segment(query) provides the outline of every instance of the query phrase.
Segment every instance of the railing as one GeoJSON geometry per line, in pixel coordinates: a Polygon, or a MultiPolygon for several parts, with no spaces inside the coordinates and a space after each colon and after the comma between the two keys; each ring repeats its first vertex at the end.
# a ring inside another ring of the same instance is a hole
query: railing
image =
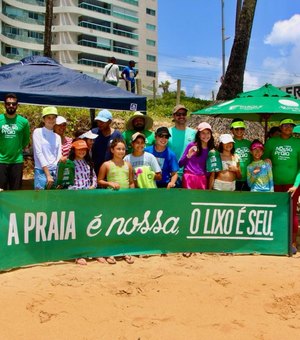
{"type": "Polygon", "coordinates": [[[139,36],[140,35],[136,34],[126,31],[118,29],[113,28],[115,29],[113,29],[113,34],[116,34],[117,35],[126,37],[138,40],[139,36]]]}
{"type": "Polygon", "coordinates": [[[129,4],[131,4],[137,6],[139,5],[139,1],[137,0],[118,0],[129,4]]]}
{"type": "Polygon", "coordinates": [[[80,21],[78,25],[82,27],[88,28],[100,31],[109,33],[111,32],[111,28],[103,25],[92,23],[85,21],[80,21]]]}
{"type": "Polygon", "coordinates": [[[78,7],[86,9],[97,12],[105,14],[111,15],[111,10],[100,6],[93,5],[83,2],[79,4],[78,7]]]}
{"type": "Polygon", "coordinates": [[[113,50],[114,52],[118,52],[118,53],[130,55],[134,56],[138,56],[139,55],[138,51],[134,50],[132,50],[124,48],[118,47],[114,47],[113,50]]]}
{"type": "Polygon", "coordinates": [[[139,20],[138,17],[136,17],[126,14],[114,11],[112,12],[112,16],[113,16],[126,20],[133,22],[137,22],[138,24],[139,20]]]}
{"type": "Polygon", "coordinates": [[[97,42],[90,41],[85,39],[82,39],[78,41],[78,45],[91,47],[101,49],[107,50],[111,50],[111,47],[106,46],[102,45],[97,42]]]}

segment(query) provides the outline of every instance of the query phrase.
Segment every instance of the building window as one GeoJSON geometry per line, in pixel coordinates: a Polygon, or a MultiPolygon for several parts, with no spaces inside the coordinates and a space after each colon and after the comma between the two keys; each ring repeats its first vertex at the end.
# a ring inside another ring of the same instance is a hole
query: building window
{"type": "Polygon", "coordinates": [[[146,40],[147,45],[152,46],[156,46],[156,41],[155,40],[147,39],[146,40]]]}
{"type": "Polygon", "coordinates": [[[148,24],[147,22],[146,27],[149,31],[150,30],[155,31],[156,30],[156,26],[151,24],[148,24]]]}
{"type": "Polygon", "coordinates": [[[146,13],[150,15],[155,16],[156,15],[156,11],[152,9],[148,8],[146,8],[146,13]]]}
{"type": "Polygon", "coordinates": [[[156,60],[156,56],[150,55],[147,54],[147,60],[150,61],[155,62],[156,60]]]}
{"type": "Polygon", "coordinates": [[[156,72],[155,71],[151,71],[147,70],[146,73],[147,76],[155,78],[156,76],[156,72]]]}

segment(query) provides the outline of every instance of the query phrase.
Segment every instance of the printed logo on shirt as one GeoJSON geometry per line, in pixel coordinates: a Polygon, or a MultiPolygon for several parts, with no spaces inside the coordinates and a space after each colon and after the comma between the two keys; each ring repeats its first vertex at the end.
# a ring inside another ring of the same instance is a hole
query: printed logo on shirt
{"type": "Polygon", "coordinates": [[[290,159],[290,154],[291,154],[293,150],[292,146],[288,145],[284,145],[286,146],[278,146],[275,148],[275,152],[274,155],[278,157],[278,160],[285,160],[290,159]]]}
{"type": "Polygon", "coordinates": [[[5,137],[6,138],[14,138],[18,129],[18,128],[17,124],[4,124],[3,126],[2,124],[1,132],[5,137]]]}
{"type": "Polygon", "coordinates": [[[250,153],[250,149],[246,147],[240,147],[242,148],[237,148],[235,152],[240,158],[242,160],[248,159],[250,153]]]}

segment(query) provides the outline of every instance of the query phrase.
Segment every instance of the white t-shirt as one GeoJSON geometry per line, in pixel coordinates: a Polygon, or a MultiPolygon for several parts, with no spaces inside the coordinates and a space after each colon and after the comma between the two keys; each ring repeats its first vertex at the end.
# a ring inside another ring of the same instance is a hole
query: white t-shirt
{"type": "Polygon", "coordinates": [[[103,76],[103,80],[106,81],[111,81],[118,82],[119,80],[119,70],[118,65],[110,63],[104,67],[103,76]]]}
{"type": "Polygon", "coordinates": [[[155,156],[147,152],[143,152],[145,153],[141,156],[136,157],[131,154],[129,154],[124,157],[124,161],[126,161],[130,162],[133,168],[135,169],[139,167],[145,166],[149,166],[153,172],[154,171],[156,173],[161,172],[161,169],[155,156]]]}

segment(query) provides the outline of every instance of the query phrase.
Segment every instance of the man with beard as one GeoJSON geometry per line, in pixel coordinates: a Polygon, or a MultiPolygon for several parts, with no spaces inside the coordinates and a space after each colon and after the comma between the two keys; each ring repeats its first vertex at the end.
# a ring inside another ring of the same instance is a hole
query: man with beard
{"type": "Polygon", "coordinates": [[[155,137],[153,131],[150,131],[153,125],[153,121],[152,118],[138,111],[133,114],[133,116],[127,121],[126,125],[126,129],[123,133],[122,135],[126,143],[127,149],[127,154],[132,153],[132,147],[131,143],[132,139],[132,135],[138,132],[142,133],[145,137],[145,146],[147,147],[155,144],[155,137]]]}
{"type": "Polygon", "coordinates": [[[22,185],[23,163],[24,162],[23,155],[23,149],[28,145],[30,133],[29,124],[28,120],[16,113],[18,106],[18,100],[16,95],[12,93],[5,95],[4,104],[6,111],[5,113],[0,115],[0,188],[6,190],[20,190],[22,185]]]}

